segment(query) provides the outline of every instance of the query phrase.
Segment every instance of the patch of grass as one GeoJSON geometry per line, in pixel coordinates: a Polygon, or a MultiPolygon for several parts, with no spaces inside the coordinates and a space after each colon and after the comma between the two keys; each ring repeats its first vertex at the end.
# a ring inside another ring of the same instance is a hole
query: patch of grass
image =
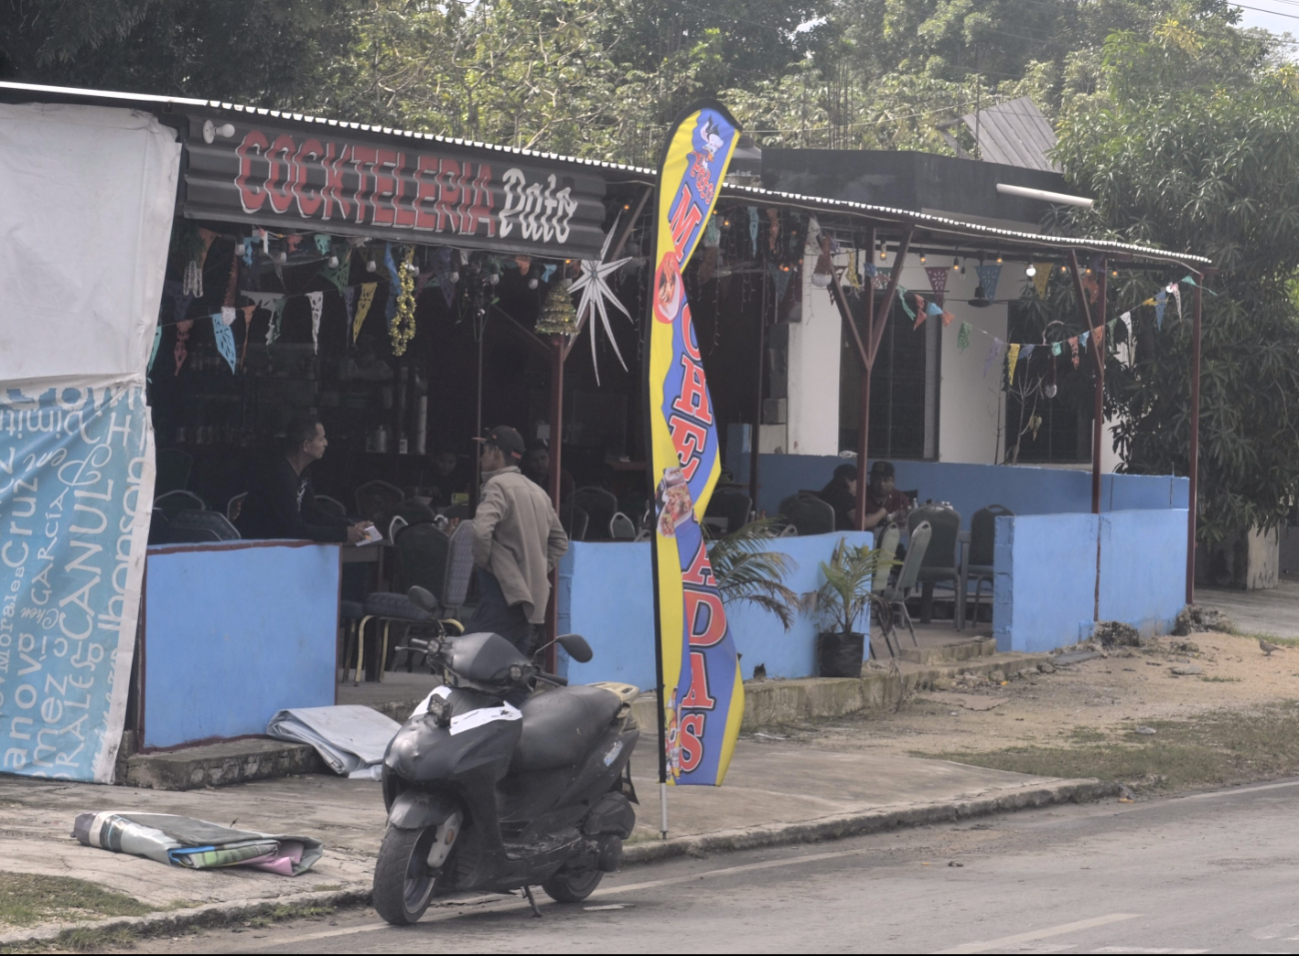
{"type": "Polygon", "coordinates": [[[155,908],[127,895],[108,890],[92,882],[69,877],[23,874],[0,871],[0,927],[25,927],[45,922],[113,916],[139,916],[153,912],[155,908]]]}
{"type": "Polygon", "coordinates": [[[1202,675],[1200,678],[1201,681],[1215,683],[1242,682],[1243,678],[1239,677],[1216,675],[1202,675]]]}
{"type": "Polygon", "coordinates": [[[1076,744],[1092,744],[1104,742],[1108,739],[1107,735],[1103,732],[1094,728],[1084,727],[1073,727],[1067,735],[1067,739],[1076,744]]]}
{"type": "Polygon", "coordinates": [[[1244,711],[1226,710],[1207,713],[1182,721],[1149,721],[1157,733],[1151,736],[1129,735],[1111,742],[1052,747],[1020,747],[976,753],[927,753],[931,757],[979,766],[1036,775],[1073,778],[1094,777],[1106,781],[1130,781],[1153,775],[1165,778],[1161,785],[1171,790],[1214,787],[1266,779],[1299,772],[1299,701],[1289,701],[1244,711]]]}

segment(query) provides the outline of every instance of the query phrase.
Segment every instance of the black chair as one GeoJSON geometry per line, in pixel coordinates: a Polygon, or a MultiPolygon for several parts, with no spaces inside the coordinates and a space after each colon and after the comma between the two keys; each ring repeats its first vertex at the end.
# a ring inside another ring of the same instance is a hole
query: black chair
{"type": "Polygon", "coordinates": [[[206,510],[206,504],[201,497],[194,493],[183,489],[176,489],[155,497],[153,504],[154,509],[163,511],[170,518],[182,510],[192,510],[201,511],[206,510]]]}
{"type": "Polygon", "coordinates": [[[180,543],[239,540],[242,536],[224,514],[215,511],[182,509],[170,516],[170,538],[173,543],[180,543]]]}
{"type": "Polygon", "coordinates": [[[392,516],[396,514],[406,496],[401,489],[385,481],[376,479],[367,482],[358,487],[355,492],[357,512],[362,518],[373,522],[381,528],[386,528],[392,516]]]}
{"type": "Polygon", "coordinates": [[[752,508],[752,499],[746,494],[732,490],[716,490],[705,512],[705,518],[720,518],[725,520],[727,533],[734,532],[749,523],[749,518],[752,508]]]}
{"type": "Polygon", "coordinates": [[[972,576],[976,584],[976,592],[974,606],[974,621],[978,623],[982,584],[986,580],[992,593],[994,575],[996,518],[1002,516],[1014,517],[1014,512],[1002,505],[992,504],[975,512],[970,522],[970,542],[964,569],[965,588],[972,576]]]}
{"type": "Polygon", "coordinates": [[[810,492],[801,492],[783,499],[779,506],[779,512],[796,530],[798,535],[802,536],[833,533],[835,529],[835,519],[834,510],[831,505],[810,492]]]}
{"type": "Polygon", "coordinates": [[[607,490],[597,487],[585,487],[577,489],[569,496],[568,503],[585,511],[589,518],[585,540],[598,541],[610,540],[609,524],[617,510],[617,497],[607,490]]]}
{"type": "Polygon", "coordinates": [[[562,526],[571,541],[586,541],[586,535],[589,524],[589,515],[585,510],[575,505],[570,499],[562,504],[558,513],[562,526]]]}
{"type": "Polygon", "coordinates": [[[326,495],[318,494],[314,496],[314,502],[318,510],[324,514],[335,517],[346,517],[347,514],[345,506],[338,500],[326,495]]]}
{"type": "Polygon", "coordinates": [[[957,566],[956,551],[962,516],[948,504],[927,504],[913,510],[908,516],[908,530],[913,533],[922,522],[927,522],[933,531],[917,579],[922,586],[921,609],[920,618],[922,623],[929,623],[932,619],[933,593],[936,584],[951,585],[954,597],[953,624],[959,630],[963,625],[955,606],[960,584],[959,570],[957,566]]]}

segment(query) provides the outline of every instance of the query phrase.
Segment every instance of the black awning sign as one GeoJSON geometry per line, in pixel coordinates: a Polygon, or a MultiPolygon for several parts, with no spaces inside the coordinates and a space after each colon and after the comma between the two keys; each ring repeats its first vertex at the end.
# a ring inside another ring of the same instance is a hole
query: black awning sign
{"type": "MultiPolygon", "coordinates": [[[[604,179],[557,163],[517,164],[515,155],[438,143],[435,150],[412,149],[388,136],[369,140],[313,135],[313,131],[257,126],[235,126],[234,135],[205,142],[202,136],[190,138],[185,211],[187,217],[243,221],[276,228],[304,228],[400,241],[410,241],[575,258],[598,257],[602,243],[604,179]]],[[[202,120],[191,121],[192,129],[202,129],[202,120]]]]}

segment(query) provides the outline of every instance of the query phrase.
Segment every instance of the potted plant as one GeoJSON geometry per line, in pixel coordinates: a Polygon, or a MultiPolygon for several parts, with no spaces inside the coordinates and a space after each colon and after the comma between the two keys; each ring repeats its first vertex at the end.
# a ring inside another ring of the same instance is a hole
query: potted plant
{"type": "Polygon", "coordinates": [[[743,602],[752,603],[776,615],[787,632],[790,628],[796,611],[800,610],[799,596],[783,583],[789,572],[798,566],[793,558],[781,552],[768,550],[769,543],[784,522],[775,519],[762,519],[750,523],[713,541],[709,549],[709,559],[717,587],[725,605],[743,602]]]}
{"type": "Polygon", "coordinates": [[[841,537],[828,562],[819,563],[824,582],[816,594],[815,613],[820,630],[817,641],[818,672],[825,677],[859,677],[867,646],[866,635],[869,631],[869,610],[873,599],[872,585],[876,571],[885,571],[897,562],[884,556],[884,549],[874,549],[866,545],[854,546],[841,537]],[[865,618],[865,633],[855,630],[864,614],[865,618]]]}

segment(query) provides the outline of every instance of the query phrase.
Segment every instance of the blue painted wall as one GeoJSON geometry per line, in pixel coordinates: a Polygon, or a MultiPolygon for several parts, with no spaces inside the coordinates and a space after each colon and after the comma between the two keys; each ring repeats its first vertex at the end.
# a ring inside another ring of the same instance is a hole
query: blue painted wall
{"type": "Polygon", "coordinates": [[[1043,652],[1087,638],[1092,632],[1096,609],[1097,541],[1100,537],[1100,620],[1114,620],[1132,625],[1148,635],[1168,632],[1185,599],[1186,537],[1187,510],[1116,511],[1098,516],[1079,514],[1003,517],[997,519],[993,623],[999,651],[1043,652]]]}
{"type": "Polygon", "coordinates": [[[1119,620],[1138,628],[1145,636],[1167,633],[1185,602],[1188,510],[1180,509],[1159,511],[1125,511],[1101,516],[1100,620],[1119,620]]]}
{"type": "Polygon", "coordinates": [[[269,717],[282,708],[334,705],[340,567],[339,546],[234,541],[218,545],[151,547],[147,560],[143,746],[169,747],[200,740],[264,733],[269,717]]]}
{"type": "MultiPolygon", "coordinates": [[[[961,514],[966,528],[974,511],[992,503],[1002,504],[1019,515],[1091,512],[1091,476],[1089,471],[1023,466],[1001,466],[911,461],[896,461],[898,489],[919,491],[919,500],[949,501],[961,514]]],[[[843,459],[827,456],[761,455],[759,465],[758,507],[770,514],[777,513],[780,500],[798,490],[823,488],[843,459]]],[[[1187,508],[1188,478],[1108,474],[1102,476],[1102,511],[1187,508]]],[[[727,463],[738,482],[748,483],[749,461],[748,456],[731,456],[727,463]]]]}
{"type": "MultiPolygon", "coordinates": [[[[576,632],[587,638],[595,655],[587,665],[567,661],[567,676],[574,682],[620,681],[651,689],[656,685],[650,551],[649,543],[572,543],[560,567],[559,631],[576,632]]],[[[740,655],[744,679],[751,679],[755,665],[763,664],[769,677],[792,678],[814,675],[815,622],[808,615],[799,615],[788,633],[775,616],[749,604],[728,606],[728,620],[740,655]]],[[[797,594],[818,590],[821,580],[818,563],[826,559],[842,536],[856,544],[872,542],[871,533],[854,533],[773,539],[771,549],[787,553],[797,564],[785,581],[797,594]]]]}
{"type": "Polygon", "coordinates": [[[999,651],[1043,652],[1076,642],[1090,634],[1093,622],[1098,517],[1088,514],[1001,517],[997,519],[994,570],[993,628],[999,651]]]}

